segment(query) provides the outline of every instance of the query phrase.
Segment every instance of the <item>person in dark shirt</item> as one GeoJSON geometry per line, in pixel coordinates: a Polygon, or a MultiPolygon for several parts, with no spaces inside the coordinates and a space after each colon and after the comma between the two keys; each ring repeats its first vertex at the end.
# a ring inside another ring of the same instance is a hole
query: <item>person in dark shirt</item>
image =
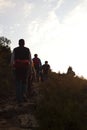
{"type": "Polygon", "coordinates": [[[41,69],[42,65],[40,58],[39,59],[37,54],[34,54],[34,58],[32,59],[34,66],[36,74],[36,81],[39,82],[40,74],[41,69]]]}
{"type": "Polygon", "coordinates": [[[48,61],[45,61],[45,64],[42,65],[42,69],[43,77],[43,81],[44,81],[48,79],[48,75],[50,70],[50,64],[49,66],[48,61]]]}
{"type": "Polygon", "coordinates": [[[29,49],[30,48],[24,47],[25,43],[24,39],[20,39],[19,42],[19,46],[13,49],[13,52],[11,58],[11,64],[14,69],[15,76],[16,88],[16,96],[18,103],[25,101],[27,87],[28,77],[31,73],[31,53],[29,49]]]}

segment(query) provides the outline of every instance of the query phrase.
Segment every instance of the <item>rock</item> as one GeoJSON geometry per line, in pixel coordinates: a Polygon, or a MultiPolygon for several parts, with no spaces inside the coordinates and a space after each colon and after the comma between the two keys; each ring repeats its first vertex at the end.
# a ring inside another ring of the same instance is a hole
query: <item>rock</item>
{"type": "Polygon", "coordinates": [[[35,118],[32,114],[25,114],[23,115],[19,115],[18,118],[19,123],[20,127],[25,128],[34,128],[38,127],[37,122],[35,118]]]}

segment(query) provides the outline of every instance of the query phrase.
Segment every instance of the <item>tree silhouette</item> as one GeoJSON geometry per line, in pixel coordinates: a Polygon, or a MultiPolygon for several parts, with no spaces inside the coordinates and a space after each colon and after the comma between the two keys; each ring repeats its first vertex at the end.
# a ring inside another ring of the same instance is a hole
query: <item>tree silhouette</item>
{"type": "Polygon", "coordinates": [[[0,37],[0,97],[2,93],[3,90],[4,92],[4,87],[6,92],[6,87],[7,89],[10,85],[10,80],[11,76],[10,73],[11,75],[11,70],[9,64],[10,64],[11,52],[10,46],[9,46],[11,42],[10,40],[4,37],[0,37]]]}
{"type": "Polygon", "coordinates": [[[9,46],[11,42],[10,40],[3,36],[1,37],[0,38],[0,46],[3,47],[9,48],[9,46]]]}

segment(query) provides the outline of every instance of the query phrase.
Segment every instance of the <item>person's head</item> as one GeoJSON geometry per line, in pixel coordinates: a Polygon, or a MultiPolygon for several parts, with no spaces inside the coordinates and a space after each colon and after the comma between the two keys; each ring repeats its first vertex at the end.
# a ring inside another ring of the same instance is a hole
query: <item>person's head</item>
{"type": "Polygon", "coordinates": [[[24,46],[25,44],[25,40],[24,39],[20,39],[19,42],[19,46],[24,46]]]}
{"type": "Polygon", "coordinates": [[[48,61],[45,61],[45,64],[48,64],[48,61]]]}
{"type": "Polygon", "coordinates": [[[38,57],[38,55],[36,54],[34,54],[34,57],[38,57]]]}

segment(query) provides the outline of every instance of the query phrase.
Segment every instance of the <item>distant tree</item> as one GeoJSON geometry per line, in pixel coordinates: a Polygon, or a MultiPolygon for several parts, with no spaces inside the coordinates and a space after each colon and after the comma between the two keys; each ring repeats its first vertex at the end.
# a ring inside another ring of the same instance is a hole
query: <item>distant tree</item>
{"type": "Polygon", "coordinates": [[[10,40],[3,36],[1,37],[0,38],[0,46],[4,47],[9,48],[9,46],[11,42],[10,40]]]}
{"type": "Polygon", "coordinates": [[[2,93],[5,92],[4,89],[6,90],[6,87],[7,89],[10,85],[11,73],[11,69],[9,65],[10,64],[11,52],[10,45],[11,41],[8,39],[4,37],[0,37],[0,97],[2,93]]]}
{"type": "Polygon", "coordinates": [[[0,61],[2,62],[4,59],[5,63],[9,62],[11,54],[10,43],[12,42],[10,40],[4,37],[0,37],[0,61]]]}

